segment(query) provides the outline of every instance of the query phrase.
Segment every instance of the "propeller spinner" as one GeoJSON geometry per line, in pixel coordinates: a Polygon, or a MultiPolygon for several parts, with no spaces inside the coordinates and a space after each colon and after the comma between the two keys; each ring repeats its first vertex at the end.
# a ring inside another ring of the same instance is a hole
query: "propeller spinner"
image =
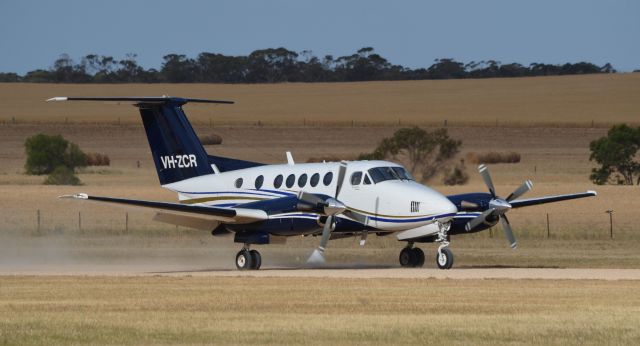
{"type": "Polygon", "coordinates": [[[533,187],[533,183],[528,179],[505,199],[496,196],[494,186],[487,167],[487,166],[483,164],[478,167],[478,170],[488,188],[492,198],[489,203],[489,208],[482,213],[482,214],[471,220],[465,225],[465,229],[468,231],[485,222],[488,217],[494,216],[499,218],[505,235],[511,247],[515,249],[517,246],[517,242],[514,235],[506,214],[512,207],[509,202],[513,201],[527,192],[533,187]]]}

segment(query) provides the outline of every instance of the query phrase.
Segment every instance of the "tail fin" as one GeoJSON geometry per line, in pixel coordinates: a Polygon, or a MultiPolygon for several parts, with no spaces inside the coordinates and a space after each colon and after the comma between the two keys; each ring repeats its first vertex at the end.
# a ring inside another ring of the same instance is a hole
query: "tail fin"
{"type": "Polygon", "coordinates": [[[189,102],[214,103],[234,103],[230,101],[223,101],[179,98],[171,97],[149,97],[137,98],[133,97],[119,98],[92,98],[70,97],[55,97],[47,101],[105,101],[128,102],[138,107],[140,112],[149,143],[159,179],[162,185],[168,184],[194,177],[214,173],[206,152],[182,109],[183,105],[189,102]]]}

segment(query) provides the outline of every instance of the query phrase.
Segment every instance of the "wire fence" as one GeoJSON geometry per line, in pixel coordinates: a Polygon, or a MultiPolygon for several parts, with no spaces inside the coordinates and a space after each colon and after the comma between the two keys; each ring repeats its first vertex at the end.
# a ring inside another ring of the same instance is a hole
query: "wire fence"
{"type": "MultiPolygon", "coordinates": [[[[154,212],[117,209],[106,211],[93,208],[59,210],[35,209],[1,217],[0,231],[6,235],[21,235],[38,236],[62,234],[71,235],[134,235],[147,236],[182,235],[193,233],[202,234],[202,231],[153,221],[154,212]]],[[[599,213],[576,212],[570,213],[510,213],[509,220],[517,237],[523,239],[636,239],[640,240],[640,234],[637,230],[636,213],[626,211],[609,213],[603,211],[599,213]]],[[[490,229],[477,235],[481,237],[502,237],[502,229],[499,223],[490,229]]]]}

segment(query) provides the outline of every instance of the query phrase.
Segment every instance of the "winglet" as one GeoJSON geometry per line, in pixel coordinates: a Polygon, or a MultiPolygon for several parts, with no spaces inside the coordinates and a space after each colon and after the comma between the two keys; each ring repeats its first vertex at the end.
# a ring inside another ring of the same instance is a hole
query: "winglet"
{"type": "Polygon", "coordinates": [[[79,199],[83,199],[88,200],[89,198],[87,194],[85,193],[76,193],[78,194],[68,195],[64,195],[57,197],[60,198],[64,198],[79,199]]]}
{"type": "Polygon", "coordinates": [[[594,190],[588,190],[587,193],[590,193],[594,195],[595,196],[597,196],[597,192],[594,190]]]}

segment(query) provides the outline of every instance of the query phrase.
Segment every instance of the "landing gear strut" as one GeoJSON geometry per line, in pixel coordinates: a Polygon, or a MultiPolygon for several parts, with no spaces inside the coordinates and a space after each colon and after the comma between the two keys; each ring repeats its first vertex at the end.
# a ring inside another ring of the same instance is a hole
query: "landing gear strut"
{"type": "Polygon", "coordinates": [[[442,223],[438,222],[439,231],[438,234],[438,239],[436,239],[436,242],[440,243],[437,253],[436,258],[436,263],[439,269],[450,269],[453,265],[454,258],[452,251],[448,248],[449,244],[447,232],[449,231],[451,224],[450,222],[446,223],[442,223]]]}
{"type": "Polygon", "coordinates": [[[401,251],[399,257],[399,261],[402,267],[423,267],[425,260],[425,256],[423,251],[419,248],[413,248],[414,242],[409,242],[405,248],[401,251]]]}
{"type": "Polygon", "coordinates": [[[258,270],[261,265],[261,257],[260,253],[256,250],[250,250],[250,244],[245,244],[242,250],[239,251],[236,256],[236,267],[240,270],[258,270]]]}

